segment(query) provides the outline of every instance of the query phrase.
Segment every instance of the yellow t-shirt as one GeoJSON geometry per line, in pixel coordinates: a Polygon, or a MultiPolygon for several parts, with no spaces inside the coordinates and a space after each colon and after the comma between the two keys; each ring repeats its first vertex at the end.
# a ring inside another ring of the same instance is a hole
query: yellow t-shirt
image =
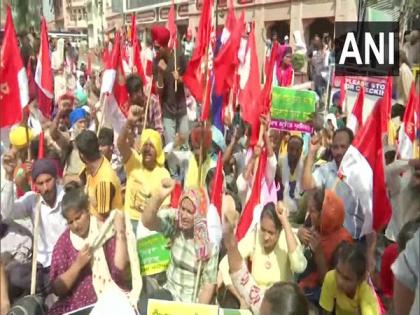
{"type": "Polygon", "coordinates": [[[86,185],[90,203],[90,213],[98,217],[98,215],[105,215],[114,209],[122,209],[123,205],[121,191],[121,185],[118,177],[112,167],[110,163],[106,158],[102,157],[102,161],[100,166],[95,175],[86,174],[86,185]]]}
{"type": "MultiPolygon", "coordinates": [[[[125,168],[127,176],[125,199],[125,210],[130,219],[137,220],[141,219],[141,211],[143,211],[142,207],[144,199],[151,195],[161,187],[161,181],[166,178],[170,178],[170,174],[166,168],[157,165],[152,171],[145,169],[142,162],[142,158],[136,151],[132,149],[132,153],[129,159],[125,164],[125,168]]],[[[165,205],[169,204],[169,199],[164,202],[165,205]]]]}
{"type": "Polygon", "coordinates": [[[380,310],[377,298],[373,290],[365,280],[358,286],[354,298],[350,298],[342,292],[339,291],[337,287],[336,276],[336,270],[331,270],[326,274],[322,288],[320,300],[320,306],[325,310],[329,312],[333,311],[335,304],[336,308],[336,315],[354,315],[358,309],[360,311],[356,314],[365,315],[380,315],[380,310]]]}

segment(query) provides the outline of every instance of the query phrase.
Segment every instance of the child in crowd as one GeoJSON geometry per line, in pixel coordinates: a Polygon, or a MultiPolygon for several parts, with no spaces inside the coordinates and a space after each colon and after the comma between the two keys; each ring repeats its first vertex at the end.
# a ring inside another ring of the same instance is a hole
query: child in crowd
{"type": "Polygon", "coordinates": [[[363,315],[380,315],[380,307],[374,289],[367,283],[367,265],[365,252],[356,244],[343,243],[338,249],[337,262],[335,269],[328,272],[325,277],[321,292],[320,305],[324,311],[325,315],[335,314],[336,315],[352,315],[356,314],[363,315]]]}

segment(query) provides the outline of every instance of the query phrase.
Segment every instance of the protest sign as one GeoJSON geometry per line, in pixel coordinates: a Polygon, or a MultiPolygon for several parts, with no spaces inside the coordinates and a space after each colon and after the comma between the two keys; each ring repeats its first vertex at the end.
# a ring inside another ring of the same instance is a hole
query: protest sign
{"type": "MultiPolygon", "coordinates": [[[[352,76],[345,76],[345,82],[346,90],[358,93],[358,92],[362,86],[365,88],[365,93],[372,96],[381,97],[383,96],[386,85],[386,77],[374,77],[352,76]]],[[[336,76],[333,83],[333,87],[338,88],[340,87],[340,83],[341,77],[336,76]]]]}
{"type": "Polygon", "coordinates": [[[166,270],[169,264],[170,260],[170,252],[167,245],[169,240],[159,233],[157,233],[138,240],[137,245],[137,250],[139,255],[140,263],[140,267],[141,275],[146,276],[156,274],[162,272],[166,270]]]}
{"type": "Polygon", "coordinates": [[[224,309],[220,308],[219,313],[219,315],[252,315],[251,311],[247,310],[235,309],[224,309]]]}
{"type": "Polygon", "coordinates": [[[159,300],[149,299],[148,304],[147,310],[147,314],[154,315],[214,315],[218,315],[219,309],[217,305],[211,305],[188,303],[184,303],[180,302],[159,300]]]}
{"type": "Polygon", "coordinates": [[[298,90],[282,87],[273,87],[272,94],[271,121],[270,127],[275,129],[282,130],[291,131],[312,132],[312,126],[306,122],[311,120],[312,116],[315,111],[316,97],[316,93],[312,91],[298,90]]]}

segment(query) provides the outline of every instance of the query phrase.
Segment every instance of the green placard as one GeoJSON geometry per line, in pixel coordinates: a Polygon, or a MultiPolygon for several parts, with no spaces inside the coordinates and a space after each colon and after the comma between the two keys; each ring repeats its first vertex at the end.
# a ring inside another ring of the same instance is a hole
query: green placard
{"type": "Polygon", "coordinates": [[[304,123],[310,121],[312,116],[315,111],[316,99],[316,94],[314,91],[298,90],[282,87],[273,87],[272,94],[271,121],[271,127],[278,129],[292,130],[308,132],[312,128],[304,123]]]}
{"type": "Polygon", "coordinates": [[[220,315],[252,315],[251,311],[247,310],[231,309],[221,309],[222,312],[219,312],[220,315]]]}
{"type": "Polygon", "coordinates": [[[139,255],[140,262],[140,266],[141,274],[145,276],[156,274],[162,272],[166,270],[169,264],[170,260],[170,251],[168,248],[168,239],[161,234],[157,233],[139,240],[138,239],[137,246],[137,251],[139,255]]]}

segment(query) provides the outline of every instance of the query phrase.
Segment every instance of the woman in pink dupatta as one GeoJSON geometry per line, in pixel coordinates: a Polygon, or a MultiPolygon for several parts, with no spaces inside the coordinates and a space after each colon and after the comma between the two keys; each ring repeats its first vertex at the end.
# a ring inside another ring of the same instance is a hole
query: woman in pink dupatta
{"type": "Polygon", "coordinates": [[[282,45],[279,52],[277,61],[276,74],[277,84],[278,86],[287,87],[292,86],[294,81],[294,72],[292,64],[292,49],[290,46],[282,45]]]}

